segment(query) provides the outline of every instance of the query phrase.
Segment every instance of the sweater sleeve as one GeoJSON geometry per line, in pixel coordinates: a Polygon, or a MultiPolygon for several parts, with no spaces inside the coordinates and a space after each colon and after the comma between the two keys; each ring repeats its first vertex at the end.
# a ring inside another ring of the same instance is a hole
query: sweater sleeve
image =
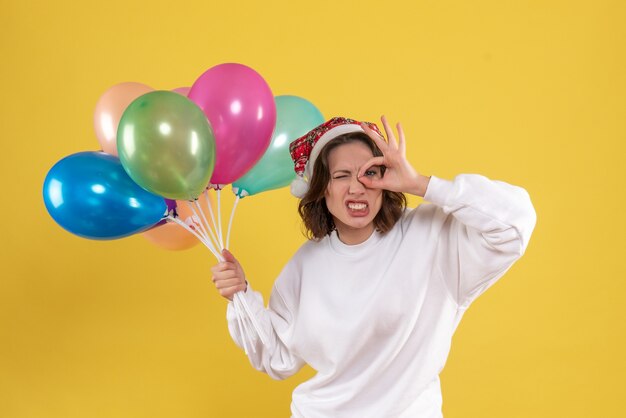
{"type": "MultiPolygon", "coordinates": [[[[264,307],[263,298],[261,294],[255,291],[249,286],[243,296],[269,340],[265,347],[254,331],[253,343],[256,353],[250,347],[250,341],[247,341],[249,359],[253,367],[258,370],[267,373],[271,378],[279,380],[284,379],[294,374],[306,363],[289,349],[289,343],[293,329],[293,315],[276,286],[273,288],[268,308],[264,307]]],[[[238,346],[243,348],[242,336],[236,316],[233,302],[229,302],[227,309],[227,319],[230,335],[238,346]]],[[[249,329],[254,330],[250,324],[249,329]]]]}
{"type": "Polygon", "coordinates": [[[452,182],[432,175],[424,199],[440,207],[443,213],[443,224],[438,239],[435,260],[439,272],[459,307],[464,308],[502,276],[525,251],[536,223],[536,214],[528,194],[523,188],[487,178],[476,174],[464,174],[456,176],[452,182]]]}

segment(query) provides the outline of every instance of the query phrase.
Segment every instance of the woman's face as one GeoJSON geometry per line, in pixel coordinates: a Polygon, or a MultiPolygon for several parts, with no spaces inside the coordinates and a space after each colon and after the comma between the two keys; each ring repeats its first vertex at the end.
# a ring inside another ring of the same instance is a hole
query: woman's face
{"type": "MultiPolygon", "coordinates": [[[[371,235],[374,229],[373,221],[382,206],[383,193],[382,189],[368,189],[361,183],[357,177],[360,168],[373,157],[372,151],[362,142],[356,141],[341,145],[331,150],[328,156],[328,163],[330,175],[330,180],[325,195],[326,205],[333,218],[340,237],[344,243],[353,244],[361,242],[371,235]]],[[[364,175],[376,178],[381,178],[381,171],[379,167],[373,166],[364,175]]]]}

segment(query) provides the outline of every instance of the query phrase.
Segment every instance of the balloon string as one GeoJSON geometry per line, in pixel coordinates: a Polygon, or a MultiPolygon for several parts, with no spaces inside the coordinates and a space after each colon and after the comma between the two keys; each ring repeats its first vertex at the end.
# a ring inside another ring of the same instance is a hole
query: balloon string
{"type": "MultiPolygon", "coordinates": [[[[211,250],[211,248],[207,246],[207,243],[205,238],[201,231],[197,230],[195,227],[193,228],[188,225],[184,222],[177,218],[169,214],[166,218],[167,220],[175,223],[182,227],[186,230],[194,235],[197,239],[211,250]]],[[[215,253],[211,252],[215,255],[215,253]]]]}
{"type": "MultiPolygon", "coordinates": [[[[209,208],[209,214],[211,218],[214,228],[215,231],[218,231],[218,228],[216,223],[214,214],[211,203],[210,202],[208,196],[208,190],[205,190],[204,193],[207,200],[208,210],[209,208]]],[[[216,241],[217,243],[217,238],[216,241]]]]}
{"type": "MultiPolygon", "coordinates": [[[[200,229],[198,231],[204,238],[206,241],[210,241],[209,236],[201,219],[194,207],[191,201],[186,201],[187,206],[191,210],[193,214],[192,218],[191,218],[194,223],[198,225],[200,229]]],[[[216,247],[215,243],[211,242],[214,246],[215,247],[216,247]]]]}
{"type": "Polygon", "coordinates": [[[193,234],[197,239],[207,247],[216,258],[220,262],[224,261],[221,255],[216,251],[211,243],[207,241],[196,231],[183,222],[181,220],[170,215],[167,219],[179,225],[189,232],[193,234]]]}
{"type": "Polygon", "coordinates": [[[226,245],[226,249],[230,248],[230,244],[229,246],[230,240],[232,223],[234,218],[235,211],[240,200],[240,196],[237,196],[234,203],[231,213],[229,221],[227,234],[226,245]]]}
{"type": "Polygon", "coordinates": [[[222,249],[224,248],[222,231],[221,210],[221,189],[218,188],[216,192],[217,194],[217,201],[218,223],[218,227],[219,227],[218,231],[219,241],[222,249]]]}
{"type": "MultiPolygon", "coordinates": [[[[240,303],[242,305],[234,304],[236,316],[242,337],[245,352],[248,353],[246,341],[246,335],[251,342],[252,340],[250,336],[243,332],[243,326],[245,326],[245,318],[246,314],[250,315],[251,312],[245,300],[241,294],[243,292],[237,292],[234,296],[240,303]],[[241,310],[242,306],[243,305],[243,311],[241,310]]],[[[179,225],[192,234],[202,243],[207,247],[216,258],[218,262],[223,262],[224,260],[223,256],[214,248],[212,243],[206,239],[197,231],[188,226],[187,224],[179,219],[169,215],[167,219],[179,225]]],[[[259,333],[258,325],[255,325],[255,321],[252,321],[255,330],[259,333]]],[[[253,348],[254,351],[254,346],[250,343],[253,348]]],[[[264,342],[263,338],[260,339],[264,342]]]]}
{"type": "Polygon", "coordinates": [[[218,247],[217,242],[218,242],[214,233],[210,226],[209,222],[208,222],[204,212],[198,200],[194,200],[194,203],[201,215],[207,230],[208,230],[210,234],[215,247],[218,247]]]}
{"type": "MultiPolygon", "coordinates": [[[[256,353],[252,337],[252,333],[249,328],[248,323],[246,320],[246,313],[249,317],[249,320],[254,328],[260,336],[262,343],[265,340],[259,325],[255,318],[251,316],[251,311],[246,301],[240,291],[234,295],[234,301],[237,301],[234,305],[237,318],[244,347],[244,352],[248,352],[246,341],[246,337],[247,337],[253,352],[256,353]]],[[[215,242],[214,243],[215,247],[217,247],[217,240],[209,226],[209,224],[203,211],[197,200],[193,200],[198,208],[207,226],[207,228],[215,242]]],[[[189,202],[187,202],[195,216],[200,220],[196,212],[189,202]]],[[[205,230],[206,241],[209,241],[208,235],[205,230]]],[[[207,196],[207,204],[210,205],[210,202],[207,196]]],[[[219,201],[219,188],[218,190],[218,203],[219,201]]],[[[221,208],[219,205],[220,210],[218,216],[221,212],[221,208]]],[[[201,223],[201,226],[204,230],[204,226],[201,223]]],[[[224,261],[220,254],[221,261],[224,261]]],[[[221,218],[219,224],[221,228],[221,218]]],[[[220,245],[221,243],[221,234],[220,236],[220,245]]]]}
{"type": "MultiPolygon", "coordinates": [[[[239,302],[234,304],[236,314],[238,321],[243,321],[243,326],[246,327],[245,317],[247,316],[250,322],[257,333],[262,343],[265,345],[267,340],[258,322],[254,316],[241,291],[235,294],[233,298],[239,302]]],[[[215,248],[217,244],[213,247],[213,243],[209,239],[207,235],[206,240],[202,237],[183,222],[178,219],[171,217],[167,217],[182,226],[187,230],[195,235],[213,254],[219,262],[223,262],[224,260],[221,254],[215,248]]],[[[221,226],[221,211],[220,190],[217,190],[218,196],[218,218],[221,226]]],[[[206,189],[204,194],[207,194],[207,203],[212,220],[215,226],[215,220],[206,189]]],[[[242,332],[242,337],[244,345],[244,351],[247,351],[245,339],[246,339],[246,334],[242,332]]],[[[200,220],[195,210],[189,201],[187,202],[195,216],[200,220]]],[[[223,248],[221,230],[219,230],[220,243],[223,248]]],[[[250,336],[250,331],[246,328],[248,339],[252,340],[250,336]]],[[[233,209],[235,209],[239,199],[237,199],[233,209]]],[[[204,230],[204,225],[200,223],[201,228],[204,230]]],[[[206,221],[206,218],[201,210],[201,212],[206,221]]],[[[254,352],[254,344],[251,344],[254,352]]],[[[231,212],[231,222],[233,217],[231,212]]]]}
{"type": "Polygon", "coordinates": [[[212,221],[213,228],[211,228],[208,221],[206,216],[207,210],[202,208],[201,202],[198,202],[199,207],[205,221],[213,239],[216,248],[220,246],[218,245],[217,232],[217,228],[215,222],[213,218],[212,205],[208,195],[208,190],[207,192],[206,188],[204,192],[206,205],[210,214],[210,217],[212,221]]]}
{"type": "Polygon", "coordinates": [[[261,341],[265,345],[267,345],[267,338],[256,318],[253,314],[242,293],[242,291],[235,293],[235,297],[239,297],[239,300],[253,327],[257,333],[261,341]]]}
{"type": "Polygon", "coordinates": [[[188,208],[192,213],[190,217],[188,217],[184,220],[187,224],[190,220],[195,228],[195,230],[207,241],[212,243],[214,248],[215,248],[214,242],[209,240],[209,237],[206,229],[192,203],[192,201],[185,201],[188,208]]]}
{"type": "MultiPolygon", "coordinates": [[[[244,310],[252,326],[258,335],[262,343],[266,346],[267,338],[256,318],[253,314],[245,298],[242,291],[235,294],[235,298],[238,298],[240,303],[244,310]]],[[[230,239],[232,224],[237,206],[241,198],[237,196],[232,209],[228,227],[227,236],[227,247],[225,248],[230,248],[230,239]]],[[[253,350],[254,352],[254,345],[253,350]]]]}
{"type": "MultiPolygon", "coordinates": [[[[233,305],[235,310],[238,328],[239,328],[239,332],[242,337],[242,342],[244,351],[247,356],[248,354],[248,350],[246,342],[246,337],[250,338],[244,332],[244,325],[245,320],[239,307],[237,303],[236,304],[236,299],[237,298],[233,299],[234,304],[233,305]]],[[[253,346],[252,344],[249,345],[253,346]]],[[[251,338],[250,341],[252,341],[251,338]]]]}
{"type": "MultiPolygon", "coordinates": [[[[243,292],[241,291],[235,294],[235,298],[239,301],[244,310],[247,315],[250,322],[264,345],[266,344],[267,338],[262,330],[260,325],[253,314],[246,300],[243,296],[243,292]]],[[[235,211],[240,198],[241,197],[237,196],[232,209],[230,218],[229,223],[227,235],[227,248],[229,248],[230,236],[231,229],[235,211]]],[[[217,190],[218,196],[218,202],[220,201],[219,198],[220,189],[217,190]]],[[[221,232],[220,234],[220,240],[221,238],[221,232]]],[[[221,220],[220,225],[221,227],[221,220]]]]}
{"type": "MultiPolygon", "coordinates": [[[[248,321],[246,321],[245,315],[242,315],[242,319],[241,322],[243,326],[243,331],[245,332],[245,336],[242,331],[242,336],[245,341],[246,336],[252,349],[253,353],[256,353],[255,345],[253,344],[253,340],[254,340],[252,336],[253,335],[248,325],[248,321]]],[[[234,298],[233,300],[237,309],[240,310],[242,309],[241,303],[241,299],[237,298],[234,298]]],[[[241,328],[240,331],[241,333],[241,328]]]]}

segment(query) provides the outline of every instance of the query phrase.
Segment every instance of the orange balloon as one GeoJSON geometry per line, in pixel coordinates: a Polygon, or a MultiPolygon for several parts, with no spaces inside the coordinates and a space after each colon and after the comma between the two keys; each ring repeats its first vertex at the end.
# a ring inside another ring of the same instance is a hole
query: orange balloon
{"type": "MultiPolygon", "coordinates": [[[[183,200],[176,200],[177,204],[176,211],[179,217],[183,222],[189,217],[193,216],[193,211],[189,207],[188,202],[183,200]]],[[[211,222],[210,214],[209,214],[207,206],[213,200],[205,198],[205,193],[202,193],[198,198],[198,202],[199,202],[203,211],[208,222],[211,222]]],[[[198,210],[195,204],[191,203],[194,209],[198,212],[198,210]]],[[[202,221],[202,216],[199,212],[198,215],[202,221]]]]}
{"type": "Polygon", "coordinates": [[[193,247],[199,243],[199,242],[195,236],[180,226],[174,223],[169,222],[160,226],[159,226],[142,233],[144,237],[157,246],[167,250],[185,250],[193,247]]]}
{"type": "Polygon", "coordinates": [[[94,125],[97,137],[103,151],[114,156],[118,156],[117,149],[117,130],[122,115],[128,106],[137,98],[142,95],[154,90],[150,87],[141,83],[131,82],[126,82],[115,85],[107,90],[99,99],[96,105],[94,116],[94,125]]]}
{"type": "MultiPolygon", "coordinates": [[[[171,250],[183,250],[191,248],[200,242],[194,235],[182,227],[172,221],[151,229],[142,233],[144,237],[154,244],[164,249],[171,250]]],[[[181,221],[185,222],[187,218],[193,216],[193,211],[190,209],[187,201],[177,200],[176,207],[177,216],[181,221]]],[[[211,203],[211,199],[207,199],[203,192],[198,200],[205,215],[208,221],[211,223],[207,205],[211,203]]],[[[197,213],[198,210],[195,204],[191,203],[197,213]]],[[[198,212],[198,215],[202,221],[202,215],[198,212]]]]}

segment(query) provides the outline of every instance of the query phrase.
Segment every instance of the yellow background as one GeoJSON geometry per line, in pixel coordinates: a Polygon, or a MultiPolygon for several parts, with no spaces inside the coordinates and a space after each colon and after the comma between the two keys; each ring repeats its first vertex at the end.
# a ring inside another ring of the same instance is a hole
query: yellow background
{"type": "MultiPolygon", "coordinates": [[[[170,252],[154,247],[141,236],[106,242],[83,240],[64,231],[48,216],[42,201],[42,181],[53,164],[68,154],[98,148],[92,121],[95,103],[106,89],[122,81],[138,81],[162,90],[191,84],[206,69],[223,62],[241,62],[259,71],[277,95],[292,94],[308,98],[328,117],[342,115],[374,121],[383,113],[405,126],[411,160],[418,171],[450,179],[460,173],[477,173],[526,187],[538,212],[538,224],[526,254],[501,280],[469,309],[456,334],[442,380],[445,417],[623,417],[626,270],[624,236],[626,109],[626,3],[622,1],[313,1],[111,1],[102,2],[1,0],[0,5],[1,145],[0,418],[52,417],[288,417],[291,390],[312,373],[310,369],[279,383],[252,369],[243,354],[229,339],[225,322],[225,303],[211,286],[209,268],[214,262],[208,251],[200,246],[185,252],[170,252]]],[[[235,220],[232,250],[245,265],[250,282],[267,297],[279,269],[302,242],[295,201],[285,188],[242,200],[235,220]]],[[[232,202],[229,192],[225,213],[232,202]]]]}

